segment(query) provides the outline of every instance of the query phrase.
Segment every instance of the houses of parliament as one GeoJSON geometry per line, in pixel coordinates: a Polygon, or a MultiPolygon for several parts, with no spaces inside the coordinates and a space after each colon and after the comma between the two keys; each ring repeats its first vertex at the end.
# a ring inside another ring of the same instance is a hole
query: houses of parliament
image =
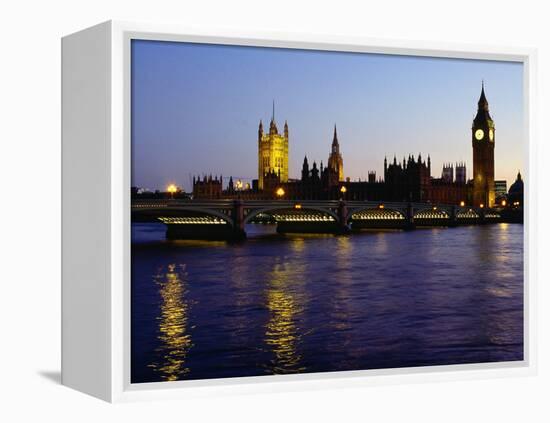
{"type": "Polygon", "coordinates": [[[268,132],[264,132],[263,122],[259,122],[257,143],[258,149],[258,178],[246,185],[230,177],[225,188],[222,177],[204,177],[193,178],[193,198],[227,198],[262,199],[283,198],[289,200],[326,200],[335,199],[381,201],[406,201],[472,205],[478,207],[493,207],[503,192],[495,193],[494,165],[495,125],[489,113],[489,105],[482,85],[476,116],[472,122],[471,135],[473,158],[473,179],[467,180],[465,163],[445,164],[438,179],[431,176],[432,169],[430,156],[423,158],[421,154],[416,157],[409,155],[400,159],[395,156],[389,160],[384,157],[384,175],[377,178],[376,172],[369,171],[367,180],[353,180],[345,177],[344,162],[335,124],[326,166],[304,157],[300,179],[289,179],[289,126],[286,120],[281,134],[275,119],[274,105],[268,132]]]}

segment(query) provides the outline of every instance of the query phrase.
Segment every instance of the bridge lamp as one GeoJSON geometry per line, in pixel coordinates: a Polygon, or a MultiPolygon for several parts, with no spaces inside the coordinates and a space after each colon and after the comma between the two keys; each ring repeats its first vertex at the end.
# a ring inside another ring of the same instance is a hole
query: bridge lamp
{"type": "Polygon", "coordinates": [[[435,206],[433,206],[433,210],[436,211],[437,209],[437,207],[435,206]]]}
{"type": "Polygon", "coordinates": [[[480,205],[480,208],[484,208],[484,204],[482,202],[480,205]]]}
{"type": "Polygon", "coordinates": [[[281,187],[276,190],[276,195],[280,198],[282,198],[285,194],[285,192],[283,188],[281,187]]]}
{"type": "Polygon", "coordinates": [[[300,204],[295,204],[294,207],[296,209],[301,209],[302,207],[302,205],[300,204]]]}
{"type": "Polygon", "coordinates": [[[381,204],[377,207],[380,209],[384,209],[384,204],[381,204]]]}
{"type": "Polygon", "coordinates": [[[341,193],[344,194],[347,192],[347,188],[344,186],[343,185],[340,189],[341,193]]]}
{"type": "Polygon", "coordinates": [[[172,199],[173,197],[175,192],[176,194],[177,190],[177,186],[174,184],[169,184],[167,188],[167,192],[169,192],[171,196],[172,199]]]}
{"type": "Polygon", "coordinates": [[[502,200],[501,202],[501,206],[504,207],[506,206],[506,200],[502,200]]]}
{"type": "Polygon", "coordinates": [[[460,201],[460,206],[463,207],[465,206],[465,201],[460,201]]]}

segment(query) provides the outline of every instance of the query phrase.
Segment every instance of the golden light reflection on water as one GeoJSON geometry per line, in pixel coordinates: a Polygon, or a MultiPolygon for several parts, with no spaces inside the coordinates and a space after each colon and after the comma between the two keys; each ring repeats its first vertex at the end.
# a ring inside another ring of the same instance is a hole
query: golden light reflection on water
{"type": "Polygon", "coordinates": [[[302,335],[297,324],[297,318],[304,310],[302,296],[297,294],[292,284],[300,284],[304,281],[298,280],[294,277],[300,273],[291,270],[280,264],[276,264],[270,276],[267,294],[267,305],[270,315],[270,319],[266,325],[265,342],[271,349],[274,354],[271,371],[275,374],[299,373],[307,369],[301,365],[302,358],[297,349],[302,335]]]}
{"type": "Polygon", "coordinates": [[[305,239],[301,237],[297,237],[292,239],[291,247],[294,253],[300,253],[304,251],[305,245],[305,239]]]}
{"type": "Polygon", "coordinates": [[[174,264],[169,265],[165,274],[158,274],[155,281],[159,287],[162,301],[160,307],[161,314],[158,318],[158,338],[160,345],[157,349],[161,361],[149,364],[155,371],[160,373],[163,380],[172,381],[177,380],[190,371],[186,366],[187,354],[193,345],[189,331],[189,303],[184,300],[186,290],[181,275],[185,275],[185,266],[178,267],[174,264]]]}

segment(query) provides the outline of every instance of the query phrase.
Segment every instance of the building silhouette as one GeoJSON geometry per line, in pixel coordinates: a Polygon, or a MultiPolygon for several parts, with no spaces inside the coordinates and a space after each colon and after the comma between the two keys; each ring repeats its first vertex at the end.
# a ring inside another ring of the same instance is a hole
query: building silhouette
{"type": "Polygon", "coordinates": [[[455,164],[455,182],[461,184],[466,184],[467,180],[466,168],[466,164],[464,162],[460,162],[455,164]]]}
{"type": "Polygon", "coordinates": [[[207,176],[205,174],[202,179],[199,177],[193,177],[193,198],[198,199],[218,199],[222,197],[223,187],[222,182],[224,178],[220,175],[218,180],[218,176],[212,177],[212,175],[207,176]]]}
{"type": "Polygon", "coordinates": [[[510,187],[508,194],[508,204],[513,207],[523,207],[524,201],[524,183],[520,172],[518,172],[517,177],[514,183],[510,187]]]}
{"type": "Polygon", "coordinates": [[[386,185],[386,199],[393,201],[429,201],[431,170],[431,160],[428,155],[427,161],[423,160],[420,153],[416,159],[410,154],[406,160],[404,156],[402,162],[398,162],[395,155],[392,163],[388,165],[387,158],[384,159],[384,181],[386,185]]]}
{"type": "Polygon", "coordinates": [[[444,164],[443,166],[441,179],[444,181],[449,183],[454,181],[454,168],[452,164],[444,164]]]}

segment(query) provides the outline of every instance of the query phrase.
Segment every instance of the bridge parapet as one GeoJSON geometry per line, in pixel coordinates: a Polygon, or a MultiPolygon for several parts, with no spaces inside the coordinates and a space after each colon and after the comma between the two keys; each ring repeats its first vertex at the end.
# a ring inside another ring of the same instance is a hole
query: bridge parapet
{"type": "Polygon", "coordinates": [[[212,222],[212,228],[224,226],[224,233],[229,232],[233,238],[245,238],[245,225],[262,213],[273,217],[280,230],[283,226],[292,231],[296,229],[306,229],[311,232],[347,232],[351,224],[355,228],[385,227],[394,228],[411,229],[418,225],[423,226],[429,225],[452,226],[459,224],[472,224],[499,221],[500,217],[498,210],[455,205],[406,202],[354,201],[332,200],[323,201],[309,200],[300,201],[280,200],[191,200],[169,199],[150,199],[146,200],[133,200],[131,206],[133,218],[144,221],[160,221],[172,228],[172,233],[184,232],[188,234],[192,225],[202,225],[202,232],[208,230],[208,225],[212,222]],[[179,229],[174,231],[176,224],[179,229]],[[222,221],[227,225],[220,225],[222,221]]]}

